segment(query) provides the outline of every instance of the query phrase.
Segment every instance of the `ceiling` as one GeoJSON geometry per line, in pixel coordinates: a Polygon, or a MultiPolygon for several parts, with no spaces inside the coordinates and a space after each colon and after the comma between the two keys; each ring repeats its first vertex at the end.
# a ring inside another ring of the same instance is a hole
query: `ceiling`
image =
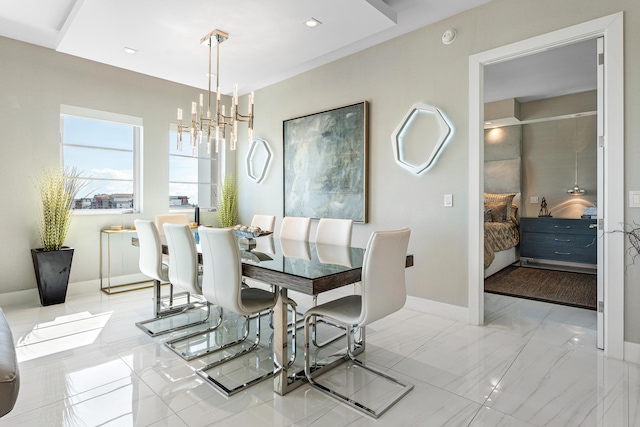
{"type": "Polygon", "coordinates": [[[230,38],[220,45],[220,84],[222,93],[231,93],[233,84],[238,83],[240,95],[261,88],[482,4],[490,0],[314,0],[187,0],[0,0],[0,35],[52,49],[60,52],[202,89],[207,89],[208,48],[200,44],[200,39],[216,28],[227,32],[230,38]],[[312,17],[323,23],[315,28],[307,28],[303,22],[312,17]],[[127,47],[137,50],[137,54],[127,54],[122,50],[127,47]]]}
{"type": "MultiPolygon", "coordinates": [[[[491,0],[305,0],[187,0],[0,0],[0,35],[52,49],[60,52],[194,87],[207,89],[208,48],[200,44],[200,39],[216,28],[229,33],[229,39],[220,45],[220,84],[222,93],[231,94],[233,84],[238,84],[240,95],[256,90],[485,3],[491,0]],[[315,28],[307,28],[303,22],[312,17],[323,23],[315,28]],[[125,46],[137,50],[137,55],[124,53],[125,46]]],[[[588,45],[578,44],[568,47],[486,67],[485,100],[490,101],[516,97],[520,102],[595,88],[595,83],[586,83],[595,79],[586,63],[593,60],[588,45]]]]}
{"type": "Polygon", "coordinates": [[[529,102],[541,99],[593,90],[597,89],[597,43],[596,38],[548,50],[535,54],[487,66],[484,71],[484,102],[491,102],[511,98],[515,98],[521,103],[529,102]]]}

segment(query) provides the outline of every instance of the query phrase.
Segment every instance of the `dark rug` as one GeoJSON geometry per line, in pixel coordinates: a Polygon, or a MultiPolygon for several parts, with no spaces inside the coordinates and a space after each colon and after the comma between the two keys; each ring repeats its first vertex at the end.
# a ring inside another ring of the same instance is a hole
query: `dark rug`
{"type": "Polygon", "coordinates": [[[510,266],[485,279],[485,292],[513,296],[571,306],[596,310],[597,298],[597,276],[593,274],[588,274],[531,268],[510,266]]]}

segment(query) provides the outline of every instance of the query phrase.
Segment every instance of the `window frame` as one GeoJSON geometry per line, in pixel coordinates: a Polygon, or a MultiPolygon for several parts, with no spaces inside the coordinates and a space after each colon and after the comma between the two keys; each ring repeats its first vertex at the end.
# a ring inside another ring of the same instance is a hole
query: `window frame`
{"type": "Polygon", "coordinates": [[[134,126],[134,137],[132,154],[133,170],[133,208],[97,209],[74,209],[74,214],[85,215],[115,215],[135,213],[141,213],[143,208],[142,203],[142,153],[144,129],[143,123],[143,119],[139,117],[69,105],[61,104],[60,109],[60,142],[59,146],[60,154],[60,163],[63,168],[65,167],[64,156],[64,150],[65,146],[74,147],[81,147],[90,149],[129,152],[129,150],[124,150],[107,147],[76,145],[78,144],[65,144],[64,133],[64,118],[68,116],[134,126]]]}
{"type": "Polygon", "coordinates": [[[191,136],[183,133],[183,149],[182,154],[172,154],[172,144],[176,144],[178,128],[176,123],[170,123],[170,127],[168,135],[167,157],[168,163],[168,177],[167,186],[168,192],[166,200],[169,212],[174,213],[183,213],[188,211],[188,209],[193,209],[193,205],[188,208],[175,208],[170,205],[170,192],[171,184],[180,184],[195,185],[199,188],[200,185],[207,185],[214,188],[213,197],[211,201],[211,206],[202,206],[199,198],[197,206],[202,209],[207,209],[213,211],[217,210],[218,196],[220,187],[221,165],[221,161],[222,157],[221,152],[215,153],[215,147],[211,146],[211,152],[208,159],[200,154],[201,149],[206,153],[205,145],[204,141],[202,147],[198,147],[198,156],[194,157],[186,151],[190,150],[190,140],[187,140],[184,136],[191,136]],[[207,160],[212,164],[211,168],[215,166],[216,170],[215,176],[211,175],[211,179],[208,183],[197,181],[198,182],[174,181],[171,180],[171,157],[193,158],[191,159],[207,160]],[[211,182],[214,177],[215,183],[211,182]],[[215,159],[210,158],[214,155],[215,159]]]}

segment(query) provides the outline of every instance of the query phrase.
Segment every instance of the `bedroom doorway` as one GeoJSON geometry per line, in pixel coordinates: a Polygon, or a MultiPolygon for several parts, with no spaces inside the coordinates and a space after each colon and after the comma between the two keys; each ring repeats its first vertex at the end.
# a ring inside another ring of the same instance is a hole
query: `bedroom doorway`
{"type": "Polygon", "coordinates": [[[598,228],[602,231],[600,247],[605,251],[598,258],[598,270],[601,275],[603,286],[602,315],[598,330],[606,356],[623,359],[623,344],[624,246],[621,237],[606,231],[615,229],[616,224],[623,221],[624,194],[622,189],[623,175],[623,97],[622,12],[478,54],[470,56],[469,67],[470,108],[469,121],[470,144],[469,149],[469,207],[469,323],[484,324],[484,294],[482,213],[484,184],[483,169],[484,165],[484,123],[483,75],[485,66],[507,61],[551,49],[603,36],[603,57],[608,72],[603,76],[604,88],[598,97],[608,114],[602,116],[602,130],[607,130],[597,142],[602,150],[602,167],[599,181],[603,189],[599,192],[598,215],[606,212],[607,216],[598,216],[598,228]]]}
{"type": "Polygon", "coordinates": [[[597,310],[597,267],[598,231],[596,227],[598,191],[598,156],[598,117],[603,115],[598,110],[598,48],[603,40],[594,38],[485,66],[484,74],[485,132],[484,141],[484,172],[485,210],[488,214],[497,205],[491,200],[499,195],[517,194],[513,201],[513,214],[507,222],[494,222],[496,215],[485,215],[485,286],[485,292],[507,295],[597,310]],[[541,219],[543,208],[550,216],[541,219]],[[579,191],[568,192],[576,185],[579,191]]]}

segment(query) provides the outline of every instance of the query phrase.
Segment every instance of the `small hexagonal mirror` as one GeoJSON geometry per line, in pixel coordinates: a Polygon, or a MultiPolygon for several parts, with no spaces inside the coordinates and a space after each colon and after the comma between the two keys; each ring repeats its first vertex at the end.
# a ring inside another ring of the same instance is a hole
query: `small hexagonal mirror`
{"type": "Polygon", "coordinates": [[[248,177],[258,183],[260,183],[264,178],[272,157],[272,153],[267,142],[258,138],[256,138],[252,141],[251,146],[246,158],[246,168],[248,177]]]}
{"type": "Polygon", "coordinates": [[[411,172],[417,174],[421,173],[432,165],[451,132],[451,128],[438,109],[421,103],[413,105],[395,130],[392,135],[392,141],[395,161],[398,165],[411,172]]]}

